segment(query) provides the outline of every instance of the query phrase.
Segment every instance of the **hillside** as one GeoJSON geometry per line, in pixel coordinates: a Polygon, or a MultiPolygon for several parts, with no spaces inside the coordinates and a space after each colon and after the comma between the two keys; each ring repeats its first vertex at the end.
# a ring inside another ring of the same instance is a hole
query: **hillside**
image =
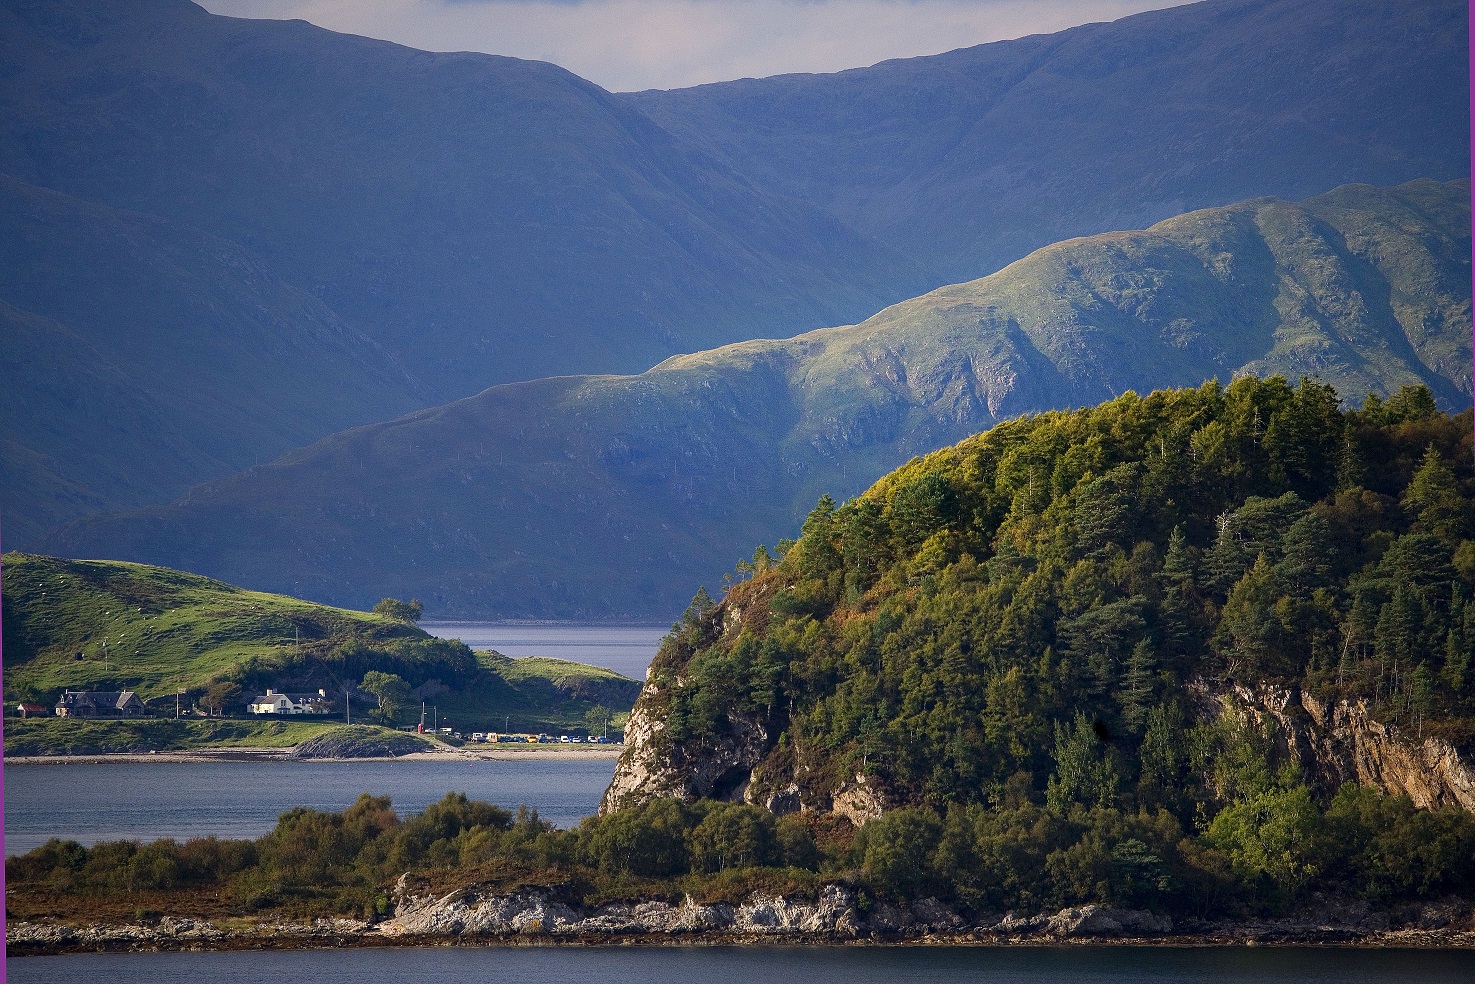
{"type": "Polygon", "coordinates": [[[31,543],[52,526],[104,508],[138,507],[176,496],[201,481],[241,471],[333,431],[423,406],[429,398],[385,350],[351,328],[315,297],[277,277],[246,249],[168,220],[88,203],[0,175],[0,267],[0,331],[6,354],[0,397],[0,470],[7,544],[31,543]]]}
{"type": "Polygon", "coordinates": [[[820,203],[853,228],[903,249],[949,281],[973,279],[1056,240],[1153,223],[1176,214],[1264,195],[1300,199],[1344,183],[1397,184],[1420,176],[1446,180],[1469,175],[1467,5],[1456,0],[1209,0],[1074,29],[827,75],[791,75],[629,95],[629,101],[672,132],[707,149],[766,189],[820,203]]]}
{"type": "Polygon", "coordinates": [[[1423,383],[1450,410],[1471,404],[1469,184],[1424,182],[1384,189],[1353,185],[1299,204],[1264,199],[1178,217],[1141,232],[1120,232],[1056,244],[983,279],[942,289],[885,310],[860,324],[672,358],[639,376],[569,377],[494,387],[472,399],[337,435],[258,469],[201,487],[171,506],[73,524],[45,541],[53,553],[152,561],[347,606],[367,606],[384,593],[420,597],[434,613],[487,617],[674,617],[698,583],[715,590],[737,557],[794,531],[819,495],[853,496],[892,467],[1018,414],[1096,403],[1120,394],[1252,372],[1318,376],[1349,400],[1423,383]]]}
{"type": "MultiPolygon", "coordinates": [[[[459,642],[436,639],[408,622],[378,614],[330,608],[289,597],[249,591],[177,570],[106,561],[72,561],[10,552],[3,557],[5,701],[36,700],[51,706],[64,689],[132,690],[173,716],[176,690],[182,690],[185,709],[204,699],[216,684],[237,684],[241,689],[224,707],[238,715],[249,698],[269,687],[290,692],[328,691],[341,714],[344,691],[351,690],[354,721],[368,720],[377,699],[359,684],[370,670],[396,674],[421,694],[399,709],[401,723],[419,719],[421,695],[467,730],[499,730],[506,722],[533,731],[582,725],[586,711],[599,704],[621,713],[631,705],[640,685],[602,668],[554,660],[512,660],[494,653],[473,653],[459,642]]],[[[40,722],[55,729],[68,722],[40,722]]]]}
{"type": "MultiPolygon", "coordinates": [[[[1143,225],[1189,209],[1267,194],[1298,198],[1350,181],[1385,183],[1468,174],[1466,9],[1449,1],[1216,0],[1099,25],[834,75],[737,82],[678,92],[615,96],[548,64],[482,55],[427,53],[292,23],[214,17],[185,0],[20,0],[0,8],[0,169],[10,201],[0,220],[8,276],[0,286],[7,359],[0,380],[8,400],[0,448],[8,545],[34,549],[43,530],[78,516],[169,502],[185,489],[343,429],[474,394],[491,384],[573,373],[635,373],[673,354],[848,322],[935,286],[991,273],[1031,250],[1070,236],[1143,225]],[[175,372],[169,345],[191,355],[188,372],[175,372]]],[[[857,489],[880,472],[866,466],[845,487],[857,489]]]]}
{"type": "Polygon", "coordinates": [[[1475,810],[1469,754],[1475,744],[1475,464],[1470,413],[1441,415],[1421,387],[1344,412],[1329,386],[1245,377],[1230,385],[1126,395],[1092,409],[1025,416],[908,464],[842,507],[823,499],[782,561],[762,564],[718,604],[695,604],[657,656],[629,727],[636,738],[605,800],[611,810],[659,796],[737,798],[776,810],[834,810],[860,822],[896,805],[990,804],[1005,799],[1168,809],[1187,822],[1268,790],[1303,781],[1333,792],[1344,778],[1364,778],[1364,763],[1342,758],[1359,715],[1383,725],[1386,748],[1444,738],[1452,784],[1444,789],[1432,763],[1424,776],[1379,776],[1389,791],[1475,810]]]}
{"type": "Polygon", "coordinates": [[[606,92],[552,65],[481,55],[428,53],[290,23],[214,17],[187,0],[24,0],[0,8],[0,235],[6,266],[0,301],[17,311],[5,320],[5,428],[5,490],[8,545],[32,546],[40,529],[87,512],[170,500],[184,489],[344,428],[473,394],[495,382],[574,372],[639,371],[671,354],[786,329],[853,319],[930,284],[902,255],[852,233],[817,208],[756,189],[740,175],[684,145],[606,92]],[[115,461],[133,455],[153,467],[123,477],[115,461]],[[97,421],[99,383],[119,420],[97,421]],[[37,371],[57,349],[71,353],[54,371],[37,371]]]}

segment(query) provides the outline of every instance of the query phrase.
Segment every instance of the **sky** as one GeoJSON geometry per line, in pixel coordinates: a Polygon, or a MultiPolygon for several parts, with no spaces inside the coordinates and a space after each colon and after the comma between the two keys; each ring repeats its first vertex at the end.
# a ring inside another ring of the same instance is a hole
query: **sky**
{"type": "Polygon", "coordinates": [[[792,72],[829,72],[870,65],[889,58],[934,54],[986,42],[1054,32],[1083,23],[1113,20],[1140,11],[1181,5],[1185,0],[197,0],[211,12],[242,17],[299,18],[331,30],[379,38],[432,51],[477,51],[549,61],[613,91],[666,88],[792,72]]]}

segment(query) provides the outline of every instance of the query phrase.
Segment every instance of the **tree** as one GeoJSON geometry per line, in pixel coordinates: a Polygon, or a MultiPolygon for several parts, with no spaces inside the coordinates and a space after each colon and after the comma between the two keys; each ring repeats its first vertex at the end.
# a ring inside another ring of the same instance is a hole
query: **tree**
{"type": "Polygon", "coordinates": [[[1128,659],[1121,686],[1116,693],[1123,720],[1134,734],[1141,732],[1154,699],[1156,660],[1151,644],[1147,639],[1143,639],[1134,648],[1128,659]]]}
{"type": "Polygon", "coordinates": [[[1279,674],[1293,670],[1283,651],[1284,629],[1276,613],[1279,591],[1273,569],[1263,552],[1230,592],[1222,611],[1219,629],[1214,639],[1215,647],[1227,658],[1231,673],[1247,672],[1255,676],[1279,674]]]}
{"type": "Polygon", "coordinates": [[[612,713],[610,709],[601,705],[597,705],[587,710],[585,716],[585,722],[590,735],[598,731],[602,738],[605,734],[612,717],[612,713]]]}
{"type": "Polygon", "coordinates": [[[1282,556],[1276,570],[1277,578],[1300,595],[1309,595],[1314,589],[1328,585],[1333,562],[1336,557],[1337,545],[1329,523],[1317,513],[1308,511],[1293,522],[1287,532],[1282,544],[1282,556]]]}
{"type": "Polygon", "coordinates": [[[1207,833],[1208,841],[1228,854],[1236,873],[1249,878],[1263,877],[1282,892],[1285,901],[1291,901],[1318,871],[1316,862],[1322,830],[1322,818],[1306,787],[1298,785],[1289,789],[1268,791],[1227,807],[1215,817],[1207,833]]]}
{"type": "Polygon", "coordinates": [[[423,614],[423,604],[416,599],[406,602],[398,599],[386,597],[374,606],[373,612],[396,620],[411,623],[417,623],[423,614]]]}
{"type": "Polygon", "coordinates": [[[1119,775],[1105,745],[1105,740],[1084,712],[1078,712],[1070,729],[1057,721],[1055,729],[1055,771],[1047,783],[1047,803],[1052,812],[1065,816],[1073,804],[1081,804],[1088,807],[1112,805],[1119,781],[1119,775]]]}
{"type": "Polygon", "coordinates": [[[1462,536],[1469,531],[1468,506],[1460,496],[1454,474],[1444,463],[1436,448],[1431,444],[1427,449],[1421,465],[1402,495],[1401,503],[1406,513],[1417,519],[1421,528],[1452,547],[1458,544],[1462,536]]]}
{"type": "Polygon", "coordinates": [[[862,826],[855,840],[862,867],[868,877],[881,891],[906,898],[917,898],[932,888],[934,876],[932,862],[942,834],[942,825],[936,814],[928,807],[903,807],[886,813],[862,826]]]}
{"type": "Polygon", "coordinates": [[[713,806],[689,836],[690,853],[693,867],[709,872],[771,864],[775,853],[774,816],[761,808],[745,804],[718,804],[713,806]]]}
{"type": "Polygon", "coordinates": [[[239,684],[227,681],[212,683],[198,702],[199,706],[211,716],[223,715],[224,708],[239,701],[243,691],[239,684]]]}
{"type": "Polygon", "coordinates": [[[655,799],[640,808],[622,810],[601,818],[586,820],[580,831],[581,848],[586,858],[604,871],[659,877],[684,873],[690,867],[687,840],[690,819],[689,808],[675,799],[655,799]]]}
{"type": "Polygon", "coordinates": [[[375,670],[366,673],[359,687],[375,696],[378,701],[378,713],[385,721],[392,721],[401,711],[412,703],[413,695],[407,682],[397,675],[375,670]]]}

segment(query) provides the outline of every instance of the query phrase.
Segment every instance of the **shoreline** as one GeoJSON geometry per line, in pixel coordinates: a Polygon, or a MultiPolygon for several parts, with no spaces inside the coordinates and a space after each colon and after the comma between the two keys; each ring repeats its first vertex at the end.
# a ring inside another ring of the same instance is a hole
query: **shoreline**
{"type": "Polygon", "coordinates": [[[3,755],[4,766],[57,765],[137,764],[150,763],[195,764],[218,762],[344,763],[363,762],[412,762],[568,760],[573,761],[617,760],[625,745],[568,746],[562,745],[509,745],[505,747],[492,745],[473,748],[443,748],[394,756],[347,758],[298,758],[293,755],[295,746],[276,748],[248,747],[158,751],[152,752],[89,753],[70,755],[3,755]]]}
{"type": "Polygon", "coordinates": [[[320,920],[315,923],[263,922],[253,926],[222,931],[203,921],[164,918],[158,925],[95,925],[79,927],[21,922],[7,927],[7,958],[95,953],[302,951],[357,949],[453,947],[480,948],[697,948],[722,947],[885,948],[893,947],[1078,949],[1083,947],[1206,949],[1385,949],[1475,951],[1475,930],[1402,928],[1363,932],[1325,927],[1315,930],[1273,928],[1263,924],[1217,925],[1211,929],[1154,935],[1096,935],[1062,936],[996,933],[981,929],[947,932],[901,933],[846,937],[831,933],[783,932],[748,933],[715,931],[571,933],[538,929],[492,933],[380,933],[376,927],[350,920],[320,920]]]}

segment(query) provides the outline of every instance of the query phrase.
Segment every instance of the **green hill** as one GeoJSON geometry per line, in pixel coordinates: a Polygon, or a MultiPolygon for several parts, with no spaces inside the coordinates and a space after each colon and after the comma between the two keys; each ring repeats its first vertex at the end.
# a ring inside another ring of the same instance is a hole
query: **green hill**
{"type": "MultiPolygon", "coordinates": [[[[369,670],[395,674],[420,692],[397,715],[403,723],[418,719],[422,697],[460,730],[501,730],[504,724],[535,731],[583,727],[586,711],[602,705],[619,714],[631,706],[640,684],[602,668],[554,660],[512,660],[494,653],[474,653],[458,641],[435,639],[410,623],[377,614],[336,609],[283,596],[250,591],[176,570],[107,561],[72,561],[12,552],[3,557],[5,694],[8,703],[29,699],[52,705],[64,689],[134,690],[161,713],[174,716],[176,691],[184,690],[183,705],[188,710],[216,684],[233,683],[242,688],[225,709],[240,714],[247,699],[269,687],[290,692],[327,691],[340,715],[345,691],[350,689],[354,721],[369,719],[377,700],[358,686],[369,670]]],[[[56,730],[66,722],[36,722],[56,730]]]]}
{"type": "Polygon", "coordinates": [[[829,832],[879,892],[987,908],[1104,902],[1198,915],[1213,909],[1282,910],[1338,898],[1430,900],[1469,889],[1475,832],[1475,452],[1470,411],[1446,417],[1420,387],[1344,412],[1329,387],[1243,377],[1229,386],[1129,394],[1091,409],[1027,416],[905,465],[842,507],[823,499],[781,561],[762,564],[718,604],[699,599],[660,651],[627,728],[627,747],[600,811],[606,819],[654,826],[686,810],[746,809],[829,832]]]}
{"type": "Polygon", "coordinates": [[[672,358],[639,376],[566,377],[498,387],[454,404],[337,435],[258,469],[197,488],[172,506],[77,523],[45,541],[53,553],[152,561],[344,605],[366,606],[383,593],[420,597],[434,613],[486,617],[673,617],[697,583],[716,589],[724,572],[758,542],[793,533],[819,494],[854,495],[892,467],[1019,414],[1102,402],[1118,394],[1251,372],[1317,376],[1350,400],[1424,383],[1447,409],[1471,404],[1469,182],[1423,182],[1385,189],[1353,185],[1299,204],[1267,199],[1180,216],[1151,228],[1068,241],[1037,252],[989,277],[942,289],[887,309],[860,324],[672,358]]]}
{"type": "Polygon", "coordinates": [[[658,656],[630,727],[645,738],[631,754],[629,778],[616,777],[607,806],[664,795],[729,797],[837,810],[859,783],[872,806],[992,804],[1030,800],[1173,812],[1188,823],[1274,788],[1309,782],[1329,792],[1349,776],[1465,807],[1475,726],[1475,465],[1470,411],[1447,417],[1420,387],[1344,412],[1330,387],[1245,377],[1230,385],[1126,395],[1094,408],[1024,417],[908,464],[840,508],[823,499],[782,561],[763,564],[716,607],[694,606],[658,656]],[[1339,742],[1353,748],[1361,714],[1384,724],[1388,746],[1439,736],[1468,757],[1442,793],[1433,764],[1368,771],[1339,757],[1339,742]],[[1247,716],[1222,713],[1219,697],[1258,709],[1247,716]]]}

